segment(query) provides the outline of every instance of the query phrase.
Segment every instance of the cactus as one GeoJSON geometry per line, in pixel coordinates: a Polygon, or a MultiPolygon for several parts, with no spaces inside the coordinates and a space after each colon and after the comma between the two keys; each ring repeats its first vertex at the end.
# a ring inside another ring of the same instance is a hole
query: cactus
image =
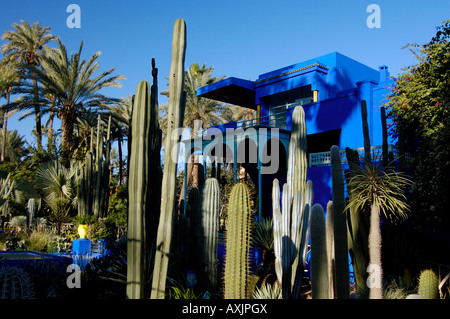
{"type": "Polygon", "coordinates": [[[334,222],[333,205],[332,201],[328,201],[326,209],[326,227],[325,225],[326,233],[327,257],[328,270],[329,298],[334,300],[335,296],[335,288],[334,281],[335,283],[334,276],[335,278],[334,271],[335,249],[334,244],[335,246],[334,239],[334,222]]]}
{"type": "Polygon", "coordinates": [[[128,204],[127,259],[127,298],[132,299],[142,299],[144,296],[145,257],[144,259],[146,236],[145,230],[146,214],[145,215],[148,197],[147,186],[148,188],[148,177],[150,176],[148,158],[149,146],[147,142],[149,138],[149,126],[152,125],[151,112],[149,106],[150,91],[148,82],[142,80],[138,85],[135,97],[131,127],[133,131],[133,138],[130,157],[128,191],[129,195],[128,204]]]}
{"type": "Polygon", "coordinates": [[[20,268],[13,266],[2,266],[0,269],[0,299],[31,299],[35,298],[35,293],[32,281],[28,273],[24,270],[20,268]]]}
{"type": "Polygon", "coordinates": [[[282,284],[283,299],[295,298],[299,298],[309,233],[309,211],[312,201],[312,181],[306,181],[307,166],[306,151],[306,133],[305,116],[302,106],[297,106],[294,110],[292,117],[292,131],[289,146],[289,156],[288,163],[287,182],[283,187],[283,196],[281,199],[278,179],[274,179],[273,188],[274,236],[275,258],[275,264],[278,281],[282,284]],[[282,202],[280,207],[280,198],[282,202]]]}
{"type": "Polygon", "coordinates": [[[422,271],[419,277],[419,281],[418,294],[424,299],[439,299],[439,282],[437,276],[434,272],[433,270],[429,269],[422,271]]]}
{"type": "Polygon", "coordinates": [[[334,229],[335,247],[335,278],[336,298],[341,299],[348,299],[350,294],[349,287],[349,267],[347,231],[347,218],[344,212],[345,206],[345,198],[344,179],[339,148],[335,145],[331,147],[332,192],[334,229]]]}
{"type": "Polygon", "coordinates": [[[370,153],[371,148],[369,132],[369,129],[367,117],[367,104],[365,100],[364,100],[362,101],[361,102],[361,111],[363,128],[364,146],[364,154],[365,162],[368,164],[372,163],[371,162],[371,151],[370,153]]]}
{"type": "Polygon", "coordinates": [[[176,181],[177,159],[171,157],[173,153],[178,154],[179,145],[178,140],[173,138],[173,133],[178,131],[177,129],[182,126],[184,115],[185,94],[183,93],[184,81],[184,65],[186,45],[186,25],[183,19],[177,19],[174,26],[172,46],[172,57],[169,81],[169,95],[168,126],[166,131],[164,165],[164,170],[161,191],[161,211],[158,229],[156,245],[158,248],[155,255],[155,262],[153,272],[153,277],[151,298],[163,299],[165,296],[167,273],[172,233],[173,219],[175,204],[176,181]]]}
{"type": "Polygon", "coordinates": [[[324,210],[320,204],[316,204],[312,207],[311,214],[311,259],[310,263],[312,299],[329,299],[329,282],[327,240],[326,238],[324,210]]]}
{"type": "Polygon", "coordinates": [[[34,221],[34,217],[36,212],[36,202],[34,198],[30,198],[27,203],[27,226],[29,229],[32,225],[34,221]]]}
{"type": "Polygon", "coordinates": [[[389,162],[388,155],[388,138],[387,123],[386,112],[385,107],[381,107],[381,114],[382,134],[382,157],[383,167],[387,167],[389,162]]]}
{"type": "Polygon", "coordinates": [[[230,198],[228,206],[228,216],[226,228],[226,247],[227,247],[225,264],[224,279],[224,299],[243,299],[247,298],[247,285],[249,274],[249,255],[251,224],[251,214],[252,210],[250,200],[250,192],[247,185],[240,183],[234,185],[230,193],[230,198]]]}
{"type": "Polygon", "coordinates": [[[220,192],[218,180],[214,178],[208,178],[205,182],[202,193],[202,205],[201,205],[203,240],[202,247],[204,267],[204,273],[207,274],[206,285],[207,289],[212,290],[218,285],[218,281],[217,266],[218,262],[217,255],[217,251],[219,227],[219,208],[220,192]]]}
{"type": "Polygon", "coordinates": [[[103,136],[104,135],[103,124],[99,113],[97,123],[97,131],[95,157],[94,156],[94,151],[93,140],[94,136],[92,127],[91,131],[91,136],[90,149],[86,153],[85,162],[84,166],[80,171],[80,182],[78,186],[78,215],[82,217],[89,214],[93,214],[98,218],[106,217],[108,207],[109,191],[109,175],[110,137],[110,133],[111,117],[108,118],[108,124],[106,132],[106,138],[105,142],[103,136]]]}

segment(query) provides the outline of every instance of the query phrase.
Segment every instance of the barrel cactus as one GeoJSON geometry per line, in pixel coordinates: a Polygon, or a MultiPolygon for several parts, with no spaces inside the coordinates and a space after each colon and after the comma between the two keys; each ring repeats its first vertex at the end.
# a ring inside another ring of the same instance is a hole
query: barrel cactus
{"type": "Polygon", "coordinates": [[[2,266],[0,269],[0,299],[31,299],[35,298],[35,293],[33,285],[31,278],[28,273],[24,270],[20,268],[13,266],[2,266]]]}
{"type": "Polygon", "coordinates": [[[437,276],[434,272],[433,270],[429,269],[422,271],[419,277],[419,282],[418,293],[422,298],[427,299],[439,299],[439,288],[438,290],[439,281],[437,276]]]}

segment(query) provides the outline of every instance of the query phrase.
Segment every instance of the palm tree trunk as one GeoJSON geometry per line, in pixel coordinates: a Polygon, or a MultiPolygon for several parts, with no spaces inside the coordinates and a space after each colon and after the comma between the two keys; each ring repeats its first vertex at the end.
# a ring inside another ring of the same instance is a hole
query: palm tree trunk
{"type": "MultiPolygon", "coordinates": [[[[3,132],[2,137],[1,156],[1,160],[2,162],[5,160],[6,156],[5,151],[6,153],[6,146],[7,130],[8,112],[3,112],[3,132]]],[[[6,96],[7,102],[6,100],[6,105],[9,105],[10,99],[10,93],[12,88],[11,87],[6,90],[6,96]]]]}
{"type": "Polygon", "coordinates": [[[122,148],[122,134],[119,128],[118,143],[119,163],[119,186],[123,185],[122,184],[123,175],[123,171],[122,148]]]}
{"type": "Polygon", "coordinates": [[[41,117],[40,108],[38,100],[38,88],[36,76],[35,72],[34,71],[32,72],[33,82],[34,99],[35,117],[36,126],[37,144],[37,149],[39,153],[42,151],[42,136],[41,117]]]}
{"type": "Polygon", "coordinates": [[[61,160],[62,164],[66,167],[70,167],[71,150],[72,138],[74,129],[75,117],[71,114],[67,112],[62,112],[60,117],[61,119],[61,126],[62,132],[61,139],[62,153],[61,160]]]}
{"type": "Polygon", "coordinates": [[[369,244],[369,251],[370,261],[369,265],[371,272],[369,276],[368,283],[370,290],[370,299],[383,299],[382,269],[381,250],[381,243],[380,220],[380,207],[376,204],[372,204],[371,209],[370,221],[369,244]]]}
{"type": "Polygon", "coordinates": [[[53,97],[52,99],[49,116],[49,124],[47,136],[48,137],[47,146],[47,150],[50,157],[53,149],[53,128],[54,112],[55,100],[53,97]]]}

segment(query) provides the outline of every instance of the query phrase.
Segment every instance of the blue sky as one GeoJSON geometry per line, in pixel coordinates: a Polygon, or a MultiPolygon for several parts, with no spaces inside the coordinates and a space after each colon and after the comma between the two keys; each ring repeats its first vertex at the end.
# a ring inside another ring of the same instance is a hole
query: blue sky
{"type": "MultiPolygon", "coordinates": [[[[87,59],[95,52],[103,51],[99,61],[102,71],[115,66],[116,73],[127,76],[121,88],[106,89],[104,93],[116,97],[133,94],[140,80],[151,80],[151,58],[155,58],[159,73],[159,90],[167,89],[167,77],[170,67],[172,31],[176,18],[183,18],[187,25],[186,67],[195,62],[215,67],[214,76],[231,76],[254,80],[263,73],[332,52],[337,51],[376,69],[381,65],[388,65],[391,75],[397,75],[402,68],[415,62],[408,50],[402,48],[405,44],[413,42],[426,43],[435,33],[435,29],[443,20],[450,19],[450,0],[421,1],[379,0],[312,1],[290,0],[229,0],[225,1],[209,0],[153,0],[147,1],[85,0],[0,0],[0,33],[12,29],[12,23],[25,20],[31,23],[37,20],[42,24],[52,28],[51,33],[60,37],[70,51],[78,50],[80,42],[84,41],[83,57],[87,59]],[[381,28],[368,28],[366,21],[370,14],[365,10],[369,4],[377,4],[381,10],[381,28]],[[66,21],[70,14],[66,10],[69,4],[77,4],[81,9],[81,28],[68,28],[66,21]]],[[[18,122],[15,115],[8,123],[8,129],[18,129],[19,133],[28,137],[34,124],[32,119],[18,122]]],[[[165,103],[164,97],[160,96],[160,103],[165,103]]]]}

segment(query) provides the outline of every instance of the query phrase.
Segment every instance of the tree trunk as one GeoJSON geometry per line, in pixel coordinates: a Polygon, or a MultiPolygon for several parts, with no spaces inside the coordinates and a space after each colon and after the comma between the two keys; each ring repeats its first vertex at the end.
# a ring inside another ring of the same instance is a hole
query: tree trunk
{"type": "Polygon", "coordinates": [[[380,207],[376,204],[372,204],[371,209],[370,223],[369,242],[369,249],[370,261],[368,271],[370,272],[367,284],[370,289],[370,299],[383,299],[383,292],[382,271],[381,248],[380,216],[380,207]]]}
{"type": "Polygon", "coordinates": [[[62,153],[61,160],[62,164],[66,167],[70,166],[72,139],[74,128],[75,117],[73,114],[65,112],[61,114],[61,126],[62,132],[61,139],[62,153]]]}
{"type": "Polygon", "coordinates": [[[37,144],[37,149],[39,153],[42,151],[42,136],[41,117],[40,108],[38,98],[38,88],[36,76],[35,72],[34,71],[32,72],[33,82],[34,99],[35,117],[36,126],[37,144]]]}
{"type": "Polygon", "coordinates": [[[50,156],[51,156],[53,148],[53,125],[54,115],[55,97],[52,97],[50,109],[49,118],[49,124],[47,136],[48,140],[47,143],[47,151],[49,155],[50,156]]]}
{"type": "MultiPolygon", "coordinates": [[[[2,162],[5,160],[6,156],[5,151],[6,153],[6,140],[8,131],[7,130],[8,112],[3,112],[3,134],[2,139],[1,156],[1,160],[2,162]]],[[[9,105],[10,99],[10,93],[12,88],[11,87],[6,90],[6,105],[9,105]]]]}
{"type": "Polygon", "coordinates": [[[119,186],[123,185],[122,184],[123,174],[123,162],[122,155],[123,157],[122,150],[122,134],[119,128],[118,142],[118,146],[119,162],[119,186]]]}

